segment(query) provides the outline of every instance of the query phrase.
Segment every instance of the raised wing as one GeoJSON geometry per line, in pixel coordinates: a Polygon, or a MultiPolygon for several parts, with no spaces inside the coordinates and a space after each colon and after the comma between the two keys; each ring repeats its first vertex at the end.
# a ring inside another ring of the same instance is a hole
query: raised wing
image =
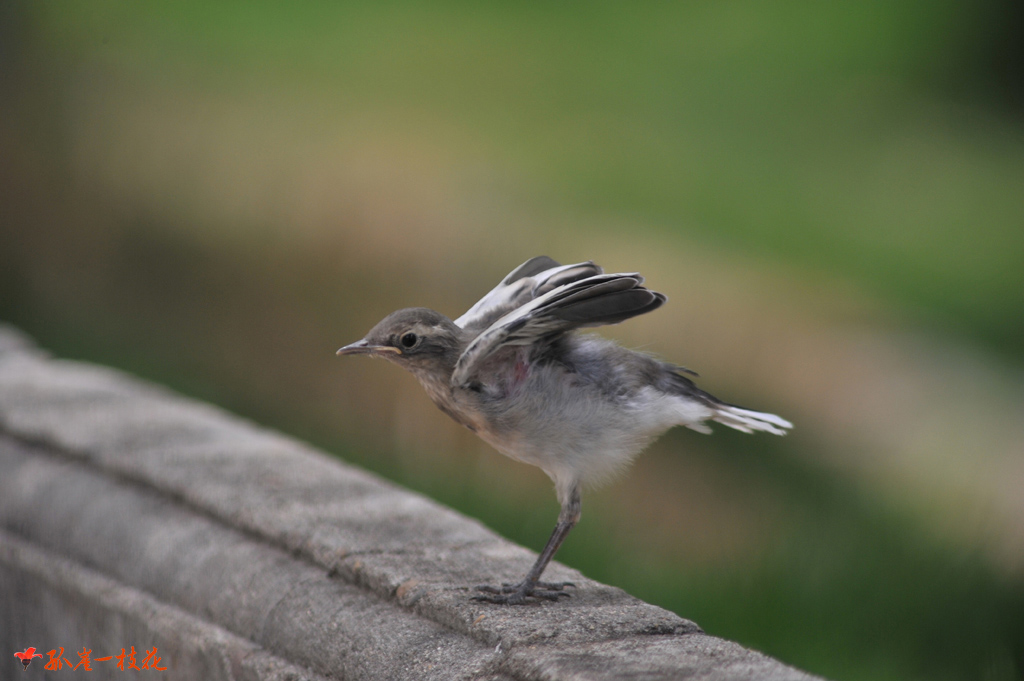
{"type": "Polygon", "coordinates": [[[508,274],[498,285],[475,304],[464,314],[454,321],[456,325],[467,330],[481,332],[503,316],[534,299],[562,285],[595,275],[601,274],[603,270],[592,262],[587,262],[564,266],[546,256],[538,256],[527,261],[508,274]]]}
{"type": "Polygon", "coordinates": [[[563,284],[524,304],[499,318],[472,341],[458,359],[451,381],[453,386],[464,386],[472,382],[472,378],[486,360],[501,348],[547,342],[566,332],[576,328],[614,324],[658,308],[666,299],[664,295],[649,290],[642,286],[643,277],[636,273],[623,274],[601,274],[563,284]]]}

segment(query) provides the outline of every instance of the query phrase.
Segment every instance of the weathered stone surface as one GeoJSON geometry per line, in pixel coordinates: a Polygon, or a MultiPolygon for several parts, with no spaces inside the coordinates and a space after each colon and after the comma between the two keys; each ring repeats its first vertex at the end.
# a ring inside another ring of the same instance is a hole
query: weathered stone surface
{"type": "MultiPolygon", "coordinates": [[[[6,532],[0,531],[0,612],[3,618],[0,639],[5,645],[4,652],[36,646],[45,657],[32,662],[31,672],[47,663],[47,650],[65,648],[64,657],[75,665],[81,661],[77,653],[89,648],[92,659],[121,653],[123,648],[135,647],[137,664],[141,666],[147,651],[156,648],[154,666],[169,668],[166,672],[145,671],[157,678],[264,681],[321,681],[325,678],[267,652],[261,647],[206,620],[192,616],[145,593],[104,576],[6,532]]],[[[92,671],[61,669],[59,679],[116,678],[125,672],[132,679],[131,671],[118,671],[114,662],[91,662],[92,671]]],[[[14,678],[15,658],[2,662],[3,678],[14,678]]]]}
{"type": "Polygon", "coordinates": [[[695,624],[554,563],[547,576],[579,585],[571,599],[515,609],[470,601],[471,586],[525,572],[535,555],[445,507],[210,406],[184,399],[105,368],[48,358],[21,335],[0,327],[0,596],[4,597],[2,640],[8,647],[105,646],[158,645],[176,678],[246,678],[571,679],[596,678],[805,679],[809,676],[737,645],[703,635],[695,624]]]}

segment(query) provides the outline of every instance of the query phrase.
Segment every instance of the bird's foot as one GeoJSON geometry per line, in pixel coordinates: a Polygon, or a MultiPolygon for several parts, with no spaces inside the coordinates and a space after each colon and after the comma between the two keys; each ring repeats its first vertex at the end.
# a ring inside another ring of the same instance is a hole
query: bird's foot
{"type": "Polygon", "coordinates": [[[487,585],[476,586],[478,590],[486,593],[473,595],[472,600],[501,604],[516,605],[529,603],[530,599],[556,601],[562,596],[571,597],[565,588],[570,586],[575,587],[573,582],[544,582],[540,581],[532,583],[525,581],[517,584],[504,583],[499,587],[487,585]]]}

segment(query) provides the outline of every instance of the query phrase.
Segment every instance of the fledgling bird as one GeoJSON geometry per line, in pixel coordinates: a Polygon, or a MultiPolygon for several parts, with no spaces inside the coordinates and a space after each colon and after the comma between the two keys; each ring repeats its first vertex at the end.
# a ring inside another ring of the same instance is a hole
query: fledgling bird
{"type": "Polygon", "coordinates": [[[576,333],[577,329],[617,323],[659,308],[667,298],[642,286],[644,279],[638,273],[606,274],[593,261],[563,266],[544,255],[521,264],[463,315],[454,321],[426,307],[403,309],[386,316],[363,339],[337,350],[338,355],[363,354],[386,358],[411,372],[442,411],[512,459],[538,466],[553,479],[561,510],[555,530],[524,580],[516,584],[479,587],[475,600],[518,605],[533,599],[557,600],[571,584],[539,581],[544,570],[581,515],[581,487],[600,483],[625,467],[650,441],[677,424],[708,434],[711,420],[745,432],[764,431],[782,436],[793,425],[782,417],[729,405],[697,387],[684,374],[693,372],[593,335],[576,333]]]}

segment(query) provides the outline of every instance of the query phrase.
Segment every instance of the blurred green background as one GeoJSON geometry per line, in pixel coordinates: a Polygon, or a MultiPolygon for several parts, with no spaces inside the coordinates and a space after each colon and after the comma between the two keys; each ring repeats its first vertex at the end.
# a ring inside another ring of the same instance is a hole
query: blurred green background
{"type": "Polygon", "coordinates": [[[583,519],[558,556],[563,562],[786,662],[834,679],[1024,679],[1024,67],[1020,5],[1010,1],[586,3],[27,2],[0,3],[0,319],[20,326],[57,354],[118,366],[293,434],[481,519],[510,538],[539,550],[558,509],[544,474],[503,458],[445,419],[398,367],[333,356],[396,307],[427,305],[455,317],[522,260],[543,253],[565,262],[593,259],[612,271],[640,271],[671,300],[665,308],[605,333],[700,371],[701,386],[727,400],[782,414],[797,424],[790,438],[671,431],[621,481],[584,497],[583,519]]]}

